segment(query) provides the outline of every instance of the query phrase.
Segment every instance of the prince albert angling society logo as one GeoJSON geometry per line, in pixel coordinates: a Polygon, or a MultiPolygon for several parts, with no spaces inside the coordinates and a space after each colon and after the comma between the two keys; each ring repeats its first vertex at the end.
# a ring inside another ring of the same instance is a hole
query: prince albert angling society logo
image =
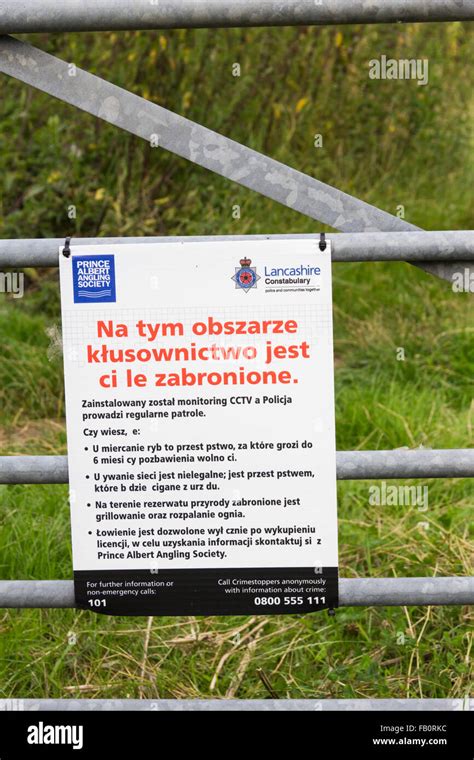
{"type": "Polygon", "coordinates": [[[257,275],[256,268],[251,266],[251,260],[247,258],[240,259],[240,267],[236,267],[234,276],[231,278],[235,283],[235,287],[244,291],[244,292],[248,292],[251,288],[255,287],[260,277],[257,275]]]}
{"type": "Polygon", "coordinates": [[[74,303],[116,303],[115,270],[114,255],[96,254],[98,255],[72,256],[73,285],[74,303]]]}

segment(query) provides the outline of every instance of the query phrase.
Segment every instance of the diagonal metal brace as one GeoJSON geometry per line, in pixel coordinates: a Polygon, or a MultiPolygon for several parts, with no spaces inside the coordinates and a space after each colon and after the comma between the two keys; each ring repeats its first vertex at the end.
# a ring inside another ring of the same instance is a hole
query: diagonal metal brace
{"type": "MultiPolygon", "coordinates": [[[[146,140],[153,146],[157,145],[299,212],[345,232],[403,231],[420,229],[405,221],[211,130],[175,113],[10,36],[0,36],[0,71],[146,140]]],[[[464,273],[467,262],[453,262],[448,264],[429,264],[417,265],[429,272],[450,280],[454,272],[464,273]]]]}

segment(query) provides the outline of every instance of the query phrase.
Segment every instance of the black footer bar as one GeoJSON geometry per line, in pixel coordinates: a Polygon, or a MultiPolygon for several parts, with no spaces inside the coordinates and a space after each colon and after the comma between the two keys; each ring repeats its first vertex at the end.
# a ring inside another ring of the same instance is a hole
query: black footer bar
{"type": "Polygon", "coordinates": [[[217,615],[309,613],[338,606],[338,567],[292,567],[288,568],[250,568],[115,570],[75,571],[74,576],[76,602],[78,607],[104,614],[120,615],[217,615]]]}

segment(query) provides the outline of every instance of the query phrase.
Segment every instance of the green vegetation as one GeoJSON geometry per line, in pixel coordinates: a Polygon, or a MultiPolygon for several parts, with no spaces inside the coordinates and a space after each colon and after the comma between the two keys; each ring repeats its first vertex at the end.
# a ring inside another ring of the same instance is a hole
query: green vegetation
{"type": "MultiPolygon", "coordinates": [[[[403,205],[407,220],[427,229],[470,229],[473,173],[470,145],[468,62],[472,54],[466,25],[438,24],[376,27],[278,29],[35,36],[32,43],[154,101],[394,213],[403,205]],[[428,57],[430,82],[423,88],[414,81],[375,81],[368,79],[368,61],[383,54],[397,58],[428,57]],[[314,148],[314,134],[323,135],[323,148],[314,148]],[[231,76],[234,62],[241,63],[241,77],[231,76]]],[[[334,619],[322,614],[240,618],[112,618],[69,610],[1,611],[0,697],[269,697],[257,670],[262,669],[278,697],[462,697],[470,691],[469,653],[472,642],[468,609],[460,607],[339,609],[334,619]]],[[[42,95],[0,76],[0,237],[239,234],[321,231],[321,225],[42,95]],[[241,206],[241,219],[231,217],[235,204],[241,206]],[[76,206],[77,219],[68,219],[69,206],[76,206]]],[[[474,364],[472,295],[453,293],[449,284],[402,263],[334,265],[334,299],[338,449],[427,448],[471,447],[473,440],[472,380],[474,364]],[[397,346],[405,349],[405,361],[397,361],[397,346]]],[[[429,509],[369,505],[369,482],[339,482],[341,573],[344,577],[462,575],[470,573],[469,523],[472,518],[473,488],[469,480],[417,481],[429,487],[429,509]]],[[[61,355],[55,348],[60,321],[57,271],[27,270],[25,298],[16,300],[0,294],[0,346],[1,454],[66,453],[61,355]]],[[[0,486],[0,578],[49,579],[71,577],[67,490],[62,486],[0,486]]]]}

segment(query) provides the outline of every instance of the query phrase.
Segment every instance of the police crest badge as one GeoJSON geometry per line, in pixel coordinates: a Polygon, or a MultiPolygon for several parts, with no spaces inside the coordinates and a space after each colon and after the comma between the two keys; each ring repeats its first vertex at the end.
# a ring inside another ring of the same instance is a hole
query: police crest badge
{"type": "Polygon", "coordinates": [[[251,260],[247,258],[240,259],[240,267],[236,267],[234,276],[231,278],[235,283],[235,287],[244,291],[247,292],[255,286],[260,278],[257,274],[256,267],[251,267],[251,260]]]}

